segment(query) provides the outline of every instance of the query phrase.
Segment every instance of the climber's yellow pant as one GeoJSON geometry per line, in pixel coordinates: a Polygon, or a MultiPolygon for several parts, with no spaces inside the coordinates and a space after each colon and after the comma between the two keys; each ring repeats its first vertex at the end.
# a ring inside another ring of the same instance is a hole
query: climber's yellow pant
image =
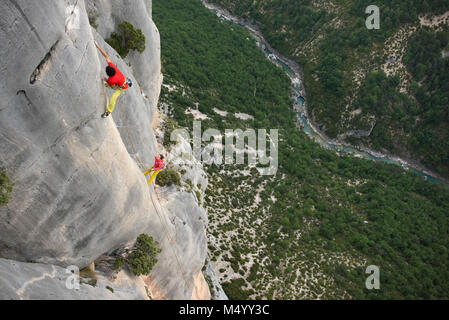
{"type": "Polygon", "coordinates": [[[123,89],[117,89],[113,94],[110,99],[109,106],[108,104],[107,111],[111,113],[112,113],[115,107],[116,103],[116,102],[119,97],[124,91],[123,89]]]}
{"type": "Polygon", "coordinates": [[[148,174],[152,171],[154,171],[153,174],[152,174],[150,179],[147,184],[150,185],[156,177],[161,170],[162,172],[161,168],[160,170],[153,170],[153,167],[151,168],[143,174],[146,175],[148,174]]]}

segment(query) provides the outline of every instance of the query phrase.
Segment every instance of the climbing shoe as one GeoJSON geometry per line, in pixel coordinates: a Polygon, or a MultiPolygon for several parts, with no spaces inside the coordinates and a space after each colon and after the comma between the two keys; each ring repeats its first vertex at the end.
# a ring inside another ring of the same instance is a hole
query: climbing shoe
{"type": "Polygon", "coordinates": [[[103,118],[105,118],[109,116],[110,114],[111,113],[107,111],[100,116],[103,118]]]}

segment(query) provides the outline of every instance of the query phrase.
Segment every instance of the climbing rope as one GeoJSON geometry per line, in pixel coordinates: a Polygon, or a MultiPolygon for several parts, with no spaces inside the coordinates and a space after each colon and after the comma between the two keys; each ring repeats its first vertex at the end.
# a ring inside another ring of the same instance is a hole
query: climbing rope
{"type": "MultiPolygon", "coordinates": [[[[149,192],[152,202],[161,223],[163,225],[165,234],[167,237],[171,246],[173,253],[177,261],[180,270],[185,282],[186,287],[188,287],[188,282],[183,268],[174,246],[175,241],[171,236],[167,226],[158,209],[157,205],[156,205],[151,192],[149,192]]],[[[139,165],[142,169],[145,168],[143,163],[138,156],[130,133],[127,126],[123,109],[121,98],[119,96],[120,104],[121,116],[123,124],[127,132],[128,137],[134,154],[139,165]]],[[[153,185],[153,189],[156,193],[156,191],[153,185]]],[[[159,207],[164,211],[162,206],[159,207]]],[[[158,196],[158,200],[160,200],[159,198],[158,196]]]]}

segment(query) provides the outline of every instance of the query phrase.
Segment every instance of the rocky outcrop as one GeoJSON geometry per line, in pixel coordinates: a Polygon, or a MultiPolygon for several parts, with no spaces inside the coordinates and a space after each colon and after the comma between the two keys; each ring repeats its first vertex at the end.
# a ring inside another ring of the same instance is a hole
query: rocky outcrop
{"type": "Polygon", "coordinates": [[[207,257],[205,267],[205,269],[203,273],[206,281],[208,284],[209,289],[211,293],[211,299],[214,300],[228,300],[228,298],[221,285],[213,269],[213,267],[209,257],[207,257]]]}
{"type": "Polygon", "coordinates": [[[0,300],[12,299],[19,300],[51,300],[55,299],[62,300],[142,300],[148,298],[143,281],[139,278],[133,277],[123,271],[112,282],[97,274],[95,283],[89,284],[84,281],[80,281],[80,276],[74,277],[70,270],[57,266],[45,264],[19,262],[5,259],[0,259],[0,273],[2,276],[0,283],[0,300]],[[79,284],[79,287],[75,286],[75,282],[79,284]]]}
{"type": "Polygon", "coordinates": [[[207,282],[205,281],[204,276],[202,272],[200,272],[195,280],[194,285],[194,289],[192,295],[192,300],[210,300],[211,296],[207,282]]]}
{"type": "MultiPolygon", "coordinates": [[[[1,269],[10,273],[17,272],[15,285],[0,277],[0,292],[5,288],[16,288],[32,279],[73,264],[82,268],[101,255],[133,241],[141,233],[149,233],[159,242],[162,252],[148,282],[161,293],[158,297],[166,299],[191,299],[205,258],[206,242],[204,234],[205,212],[199,207],[192,194],[176,191],[167,195],[166,208],[160,204],[153,188],[147,186],[141,170],[150,166],[158,149],[151,126],[153,113],[157,103],[161,83],[159,34],[151,18],[151,1],[88,1],[88,6],[93,5],[98,14],[98,32],[89,25],[88,12],[84,1],[76,0],[36,2],[21,0],[9,0],[0,3],[0,35],[2,60],[0,65],[5,81],[0,91],[0,167],[4,168],[15,185],[9,205],[0,208],[0,255],[5,258],[39,263],[25,264],[10,260],[2,261],[1,269]],[[100,117],[112,92],[103,86],[101,79],[106,64],[94,45],[94,40],[98,41],[125,75],[133,79],[135,85],[122,96],[112,116],[104,120],[100,117]],[[144,32],[147,41],[145,54],[131,53],[125,62],[103,41],[121,20],[130,21],[144,32]]],[[[110,295],[87,289],[78,294],[86,294],[85,298],[106,298],[110,295]]],[[[30,295],[22,298],[38,297],[39,290],[30,295]]],[[[66,293],[68,299],[80,297],[66,293]]],[[[48,283],[52,277],[44,277],[48,283]]],[[[60,284],[54,283],[56,290],[60,284]]]]}

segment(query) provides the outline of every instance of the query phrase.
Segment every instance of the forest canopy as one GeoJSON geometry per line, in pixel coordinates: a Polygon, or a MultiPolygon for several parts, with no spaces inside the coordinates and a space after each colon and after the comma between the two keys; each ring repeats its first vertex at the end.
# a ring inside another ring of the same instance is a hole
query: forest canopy
{"type": "MultiPolygon", "coordinates": [[[[246,29],[218,18],[198,1],[158,0],[153,2],[153,17],[161,33],[161,47],[165,81],[178,89],[172,91],[162,88],[161,103],[168,103],[173,110],[172,116],[180,126],[191,128],[193,117],[185,111],[197,103],[199,111],[207,115],[204,126],[215,128],[279,128],[279,169],[275,177],[239,175],[239,166],[207,166],[209,185],[204,199],[210,218],[208,233],[217,241],[208,245],[212,261],[226,261],[226,266],[219,274],[224,277],[229,272],[237,277],[224,281],[223,286],[229,296],[240,299],[256,298],[277,299],[319,298],[390,299],[449,299],[449,188],[428,182],[401,167],[337,154],[321,147],[295,126],[289,80],[282,70],[268,61],[246,29]],[[366,290],[365,265],[377,265],[382,272],[381,290],[366,290]],[[254,115],[254,120],[243,121],[233,116],[236,111],[254,115]],[[255,192],[260,186],[259,203],[254,209],[255,192]],[[312,272],[319,277],[314,281],[302,275],[312,272]],[[213,108],[228,111],[228,116],[217,115],[213,108]],[[355,264],[349,264],[338,258],[342,255],[355,264]],[[298,287],[307,289],[305,294],[295,291],[298,287]]],[[[394,90],[399,80],[379,72],[368,74],[366,85],[362,87],[367,97],[356,101],[376,113],[377,109],[370,100],[385,99],[385,103],[398,106],[394,119],[409,124],[408,115],[402,115],[403,110],[414,110],[417,103],[394,90]],[[377,85],[372,89],[369,83],[377,85]]],[[[319,72],[329,76],[328,86],[338,83],[341,75],[330,67],[339,65],[349,58],[337,50],[321,60],[319,72]]],[[[231,1],[236,10],[251,11],[252,1],[231,1]]],[[[348,38],[337,36],[335,42],[329,41],[327,50],[333,49],[348,38]]],[[[294,1],[267,1],[285,8],[294,1]]],[[[403,15],[393,15],[392,24],[408,18],[403,15]]],[[[319,13],[311,16],[318,23],[327,16],[319,13]]],[[[301,18],[301,11],[293,10],[287,14],[301,18]]],[[[378,136],[378,142],[384,145],[386,137],[378,136]]],[[[310,1],[299,1],[305,6],[310,6],[310,1]]],[[[338,90],[346,91],[345,84],[338,90]]]]}
{"type": "Polygon", "coordinates": [[[441,51],[447,44],[448,25],[438,32],[421,27],[419,18],[426,14],[439,15],[449,11],[449,2],[444,0],[430,1],[413,0],[397,1],[382,0],[375,3],[380,9],[380,29],[368,30],[365,25],[366,8],[374,3],[368,0],[341,2],[335,7],[306,0],[266,1],[238,0],[211,0],[238,15],[256,23],[270,44],[284,55],[302,64],[304,68],[305,84],[308,97],[308,109],[314,120],[330,138],[336,138],[345,132],[370,128],[374,119],[376,125],[370,136],[361,138],[349,136],[346,141],[356,145],[366,146],[380,151],[387,150],[392,153],[420,161],[429,168],[449,178],[449,132],[447,90],[447,66],[449,58],[442,58],[441,51]],[[380,72],[386,61],[399,57],[385,55],[388,41],[413,28],[418,30],[406,41],[395,45],[404,47],[406,52],[402,62],[406,67],[397,74],[386,75],[386,82],[397,82],[400,76],[401,82],[394,85],[394,90],[379,91],[385,82],[374,88],[368,86],[372,81],[372,72],[380,72]],[[407,72],[413,77],[404,85],[403,79],[408,77],[407,72]],[[351,113],[356,110],[361,113],[354,117],[351,113]],[[369,101],[364,97],[369,94],[369,101]],[[403,85],[408,86],[404,92],[403,85]]]}

